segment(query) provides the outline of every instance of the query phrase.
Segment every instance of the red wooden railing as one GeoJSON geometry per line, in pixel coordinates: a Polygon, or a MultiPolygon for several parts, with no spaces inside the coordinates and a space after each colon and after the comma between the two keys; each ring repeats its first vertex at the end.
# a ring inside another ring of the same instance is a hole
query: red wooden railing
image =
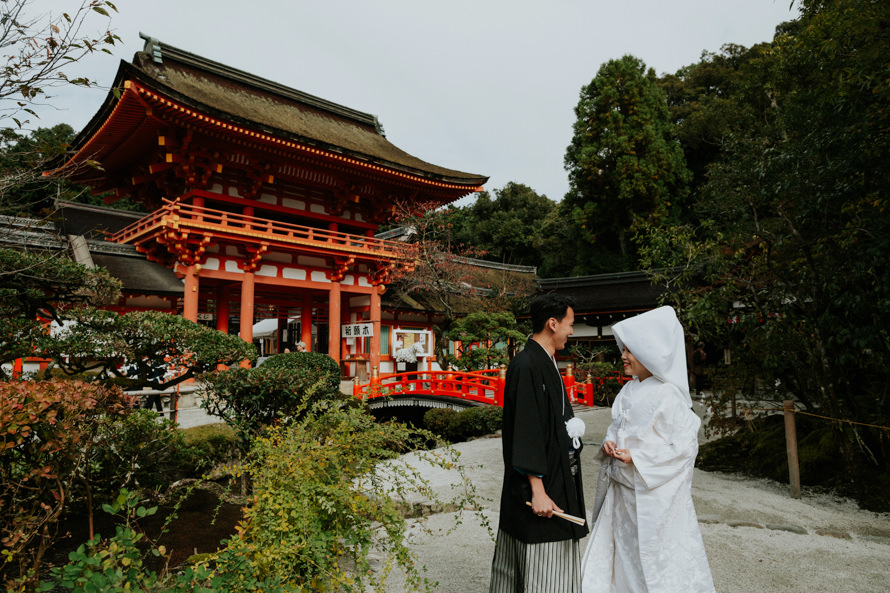
{"type": "MultiPolygon", "coordinates": [[[[470,372],[452,371],[417,371],[379,375],[373,367],[370,382],[361,385],[356,378],[353,389],[353,396],[366,400],[376,398],[409,395],[418,395],[447,397],[473,401],[499,406],[503,406],[503,398],[506,369],[496,369],[470,372]]],[[[614,380],[622,384],[632,379],[616,371],[606,376],[594,378],[590,376],[583,382],[576,382],[570,365],[563,378],[571,402],[593,407],[596,393],[604,388],[607,381],[614,380]]]]}
{"type": "Polygon", "coordinates": [[[291,246],[298,244],[304,247],[315,247],[319,250],[387,259],[401,259],[407,256],[407,247],[402,243],[281,222],[240,214],[211,209],[179,201],[165,200],[164,206],[112,235],[111,241],[122,243],[138,243],[144,240],[149,240],[162,230],[187,230],[208,232],[218,237],[249,239],[275,244],[291,246]]]}
{"type": "MultiPolygon", "coordinates": [[[[612,381],[616,381],[621,385],[633,379],[628,377],[617,371],[611,372],[604,376],[594,377],[588,375],[586,380],[582,382],[576,382],[574,375],[569,367],[563,379],[571,401],[593,407],[597,392],[604,393],[607,382],[612,381]]],[[[608,406],[612,402],[607,402],[608,406]]]]}
{"type": "Polygon", "coordinates": [[[374,368],[369,383],[361,385],[356,381],[353,390],[353,395],[362,399],[407,395],[423,395],[455,398],[502,406],[503,402],[504,380],[503,373],[497,369],[471,372],[449,371],[417,371],[379,375],[374,368]]]}

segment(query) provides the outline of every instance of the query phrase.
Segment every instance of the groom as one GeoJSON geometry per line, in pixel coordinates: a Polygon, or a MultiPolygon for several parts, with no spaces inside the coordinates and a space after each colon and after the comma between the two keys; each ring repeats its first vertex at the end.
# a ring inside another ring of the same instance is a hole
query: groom
{"type": "Polygon", "coordinates": [[[573,300],[563,295],[548,294],[537,297],[531,305],[532,337],[510,363],[505,383],[502,441],[505,468],[497,539],[491,574],[490,593],[580,593],[580,563],[579,540],[587,534],[587,528],[553,516],[554,511],[585,517],[585,512],[578,454],[566,429],[566,422],[574,416],[554,355],[564,348],[574,324],[573,300]]]}

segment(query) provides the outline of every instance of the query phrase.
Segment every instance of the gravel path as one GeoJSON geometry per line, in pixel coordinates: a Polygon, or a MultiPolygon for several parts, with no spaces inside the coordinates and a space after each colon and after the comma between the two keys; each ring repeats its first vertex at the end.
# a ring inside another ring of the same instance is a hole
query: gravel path
{"type": "MultiPolygon", "coordinates": [[[[799,501],[789,498],[787,484],[696,470],[693,482],[693,496],[715,584],[718,593],[884,593],[890,589],[890,516],[861,510],[853,502],[825,495],[805,493],[799,501]]],[[[412,548],[426,570],[425,577],[438,582],[438,593],[487,592],[494,542],[476,515],[464,512],[461,524],[449,534],[443,533],[455,524],[455,513],[435,513],[410,521],[409,536],[412,548]]],[[[484,508],[483,514],[496,530],[502,474],[501,444],[499,438],[488,438],[455,445],[484,508]]],[[[587,425],[582,463],[588,507],[592,504],[599,467],[593,454],[609,422],[609,410],[580,408],[575,412],[587,425]]],[[[419,463],[419,469],[441,495],[449,492],[456,476],[419,463]]],[[[404,590],[397,575],[386,591],[398,593],[404,590]]]]}

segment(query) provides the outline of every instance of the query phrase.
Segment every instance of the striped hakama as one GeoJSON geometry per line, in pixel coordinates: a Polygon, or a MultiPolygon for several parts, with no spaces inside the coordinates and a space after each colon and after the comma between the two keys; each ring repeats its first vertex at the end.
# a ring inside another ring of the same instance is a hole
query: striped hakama
{"type": "Polygon", "coordinates": [[[566,540],[531,544],[523,542],[499,529],[495,551],[489,593],[580,593],[580,553],[578,540],[566,540]]]}

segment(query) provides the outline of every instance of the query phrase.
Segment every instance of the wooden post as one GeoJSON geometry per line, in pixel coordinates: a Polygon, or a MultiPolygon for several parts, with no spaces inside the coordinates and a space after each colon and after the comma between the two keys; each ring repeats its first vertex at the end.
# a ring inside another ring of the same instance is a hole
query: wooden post
{"type": "Polygon", "coordinates": [[[793,400],[784,400],[783,405],[785,426],[787,457],[788,461],[791,497],[796,499],[801,497],[800,473],[796,429],[793,400]]]}
{"type": "Polygon", "coordinates": [[[306,351],[313,351],[312,336],[312,311],[313,307],[311,294],[306,294],[304,297],[301,313],[301,336],[300,341],[304,342],[306,351]]]}
{"type": "Polygon", "coordinates": [[[231,297],[230,290],[228,286],[218,288],[216,296],[216,329],[224,333],[228,334],[229,328],[229,320],[230,308],[229,301],[231,297]]]}
{"type": "Polygon", "coordinates": [[[498,384],[496,393],[495,397],[495,401],[496,405],[503,407],[504,403],[504,397],[506,377],[507,368],[506,365],[501,364],[499,368],[498,375],[498,384]]]}
{"type": "MultiPolygon", "coordinates": [[[[253,272],[245,272],[241,284],[241,290],[239,332],[240,338],[248,343],[253,343],[254,303],[254,298],[255,280],[253,272]]],[[[245,360],[238,364],[243,368],[250,368],[250,362],[245,360]]]]}
{"type": "Polygon", "coordinates": [[[341,360],[340,352],[341,334],[341,287],[339,282],[333,282],[330,288],[329,295],[328,336],[328,350],[327,354],[339,364],[341,360]]]}
{"type": "Polygon", "coordinates": [[[368,397],[372,397],[377,395],[380,390],[379,375],[377,366],[372,366],[371,371],[371,375],[370,382],[368,388],[368,397]]]}
{"type": "Polygon", "coordinates": [[[353,396],[355,397],[359,397],[360,395],[359,379],[358,376],[354,376],[353,381],[353,396]]]}
{"type": "Polygon", "coordinates": [[[584,400],[587,405],[594,408],[594,391],[591,373],[587,373],[585,384],[585,395],[584,400]]]}
{"type": "Polygon", "coordinates": [[[199,286],[199,281],[198,274],[201,266],[195,264],[185,267],[183,306],[183,318],[193,322],[197,322],[198,316],[199,286]]]}
{"type": "Polygon", "coordinates": [[[370,341],[369,363],[373,367],[375,366],[379,368],[380,362],[381,338],[381,321],[382,317],[381,306],[381,295],[380,288],[386,288],[382,286],[375,287],[370,296],[370,308],[369,315],[372,326],[372,335],[370,341]]]}
{"type": "Polygon", "coordinates": [[[564,379],[564,383],[567,394],[570,401],[572,402],[576,401],[575,390],[575,380],[573,366],[570,362],[566,367],[566,371],[564,379]]]}

